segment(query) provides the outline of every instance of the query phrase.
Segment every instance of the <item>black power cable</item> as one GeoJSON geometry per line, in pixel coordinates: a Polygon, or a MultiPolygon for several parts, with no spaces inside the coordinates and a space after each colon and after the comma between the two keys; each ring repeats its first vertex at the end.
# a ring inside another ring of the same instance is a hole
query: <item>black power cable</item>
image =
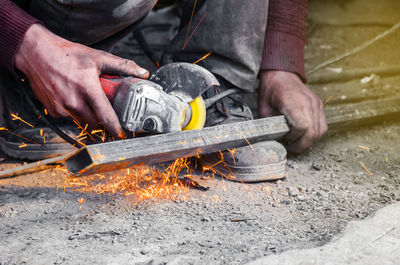
{"type": "Polygon", "coordinates": [[[28,79],[20,74],[16,77],[16,81],[19,87],[27,101],[29,105],[32,109],[36,115],[41,117],[45,124],[59,136],[67,142],[74,146],[79,147],[84,147],[82,144],[72,138],[47,119],[45,114],[40,111],[34,103],[28,93],[28,86],[28,82],[21,80],[26,80],[28,79]]]}

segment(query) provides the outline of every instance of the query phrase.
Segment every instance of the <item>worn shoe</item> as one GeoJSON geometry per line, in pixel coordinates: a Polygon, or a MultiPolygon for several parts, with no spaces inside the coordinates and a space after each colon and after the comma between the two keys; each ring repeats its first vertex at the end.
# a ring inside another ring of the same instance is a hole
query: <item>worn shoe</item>
{"type": "MultiPolygon", "coordinates": [[[[41,160],[70,153],[77,150],[77,148],[66,142],[50,129],[47,127],[23,128],[11,130],[4,130],[0,131],[0,148],[7,156],[19,159],[36,160],[41,160]]],[[[79,135],[78,131],[70,126],[60,126],[60,128],[69,135],[73,137],[79,135]]]]}
{"type": "MultiPolygon", "coordinates": [[[[287,152],[283,145],[275,141],[262,142],[232,150],[203,156],[200,160],[204,170],[216,173],[232,181],[245,182],[249,183],[255,182],[275,180],[284,178],[287,159],[287,152]]],[[[250,109],[245,102],[245,98],[242,92],[236,92],[220,100],[207,109],[207,117],[206,126],[213,126],[230,123],[251,120],[253,117],[250,109]]],[[[220,79],[221,86],[219,91],[215,89],[207,92],[205,95],[206,100],[226,91],[234,88],[223,80],[220,79]]]]}
{"type": "MultiPolygon", "coordinates": [[[[0,125],[0,149],[8,156],[19,159],[40,160],[66,154],[76,150],[76,148],[61,138],[41,121],[33,112],[18,89],[15,79],[8,73],[4,71],[0,75],[0,90],[4,105],[0,105],[1,124],[0,125]],[[11,114],[15,115],[13,120],[11,114]]],[[[65,121],[65,119],[51,119],[60,129],[73,138],[76,139],[80,132],[75,126],[65,121]]]]}
{"type": "Polygon", "coordinates": [[[285,176],[286,158],[287,153],[285,148],[279,143],[275,141],[268,141],[257,143],[251,146],[246,146],[238,149],[205,156],[201,160],[204,170],[210,171],[218,174],[223,177],[233,181],[250,183],[253,182],[269,181],[274,180],[281,179],[285,176]]]}

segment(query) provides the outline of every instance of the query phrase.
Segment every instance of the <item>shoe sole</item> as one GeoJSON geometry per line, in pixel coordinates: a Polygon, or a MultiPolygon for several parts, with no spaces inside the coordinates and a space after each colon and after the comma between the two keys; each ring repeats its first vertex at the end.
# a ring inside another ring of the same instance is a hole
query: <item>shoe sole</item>
{"type": "Polygon", "coordinates": [[[208,160],[203,158],[199,161],[201,161],[202,166],[211,167],[213,171],[223,177],[235,182],[240,182],[251,183],[268,181],[279,180],[285,178],[287,158],[280,162],[267,165],[263,166],[247,167],[228,166],[222,163],[216,164],[220,161],[216,161],[208,160]]]}
{"type": "Polygon", "coordinates": [[[18,159],[37,160],[41,160],[67,154],[77,150],[76,148],[71,145],[67,143],[48,143],[42,146],[40,145],[28,145],[24,148],[20,148],[21,144],[13,142],[6,141],[5,139],[0,137],[0,148],[7,156],[18,159]]]}

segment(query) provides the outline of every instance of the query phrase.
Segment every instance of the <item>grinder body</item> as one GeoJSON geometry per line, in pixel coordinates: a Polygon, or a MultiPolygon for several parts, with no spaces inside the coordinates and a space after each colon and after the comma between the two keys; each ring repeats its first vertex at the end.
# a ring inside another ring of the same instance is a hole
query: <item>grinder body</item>
{"type": "Polygon", "coordinates": [[[202,95],[204,92],[213,87],[219,86],[219,83],[215,76],[205,69],[197,65],[186,63],[172,63],[160,68],[147,80],[131,77],[109,76],[103,75],[100,79],[104,91],[114,108],[120,120],[122,127],[126,130],[132,132],[169,133],[185,130],[203,129],[206,118],[206,107],[202,95]]]}
{"type": "Polygon", "coordinates": [[[191,122],[191,108],[188,102],[184,102],[177,97],[166,93],[161,86],[153,82],[147,80],[143,80],[131,77],[120,77],[102,76],[100,79],[104,90],[119,118],[122,126],[126,131],[135,132],[166,133],[181,131],[191,122]]]}

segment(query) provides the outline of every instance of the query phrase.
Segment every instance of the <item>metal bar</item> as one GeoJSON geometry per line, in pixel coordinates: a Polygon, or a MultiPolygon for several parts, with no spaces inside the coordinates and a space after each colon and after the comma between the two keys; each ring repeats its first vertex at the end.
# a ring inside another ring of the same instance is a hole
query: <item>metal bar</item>
{"type": "Polygon", "coordinates": [[[129,167],[133,165],[145,163],[146,164],[159,163],[173,160],[178,158],[206,154],[243,146],[248,145],[248,141],[251,143],[268,140],[273,140],[281,138],[289,131],[289,127],[283,115],[277,117],[267,118],[223,125],[205,128],[200,131],[187,131],[183,132],[138,138],[88,146],[81,149],[70,157],[66,159],[65,163],[68,170],[72,173],[79,176],[89,175],[97,173],[106,172],[129,167]]]}
{"type": "Polygon", "coordinates": [[[19,176],[33,173],[42,171],[56,167],[55,163],[56,164],[61,164],[63,160],[67,157],[67,155],[63,155],[63,156],[56,157],[31,163],[21,166],[0,172],[0,179],[6,179],[13,178],[19,176]]]}

